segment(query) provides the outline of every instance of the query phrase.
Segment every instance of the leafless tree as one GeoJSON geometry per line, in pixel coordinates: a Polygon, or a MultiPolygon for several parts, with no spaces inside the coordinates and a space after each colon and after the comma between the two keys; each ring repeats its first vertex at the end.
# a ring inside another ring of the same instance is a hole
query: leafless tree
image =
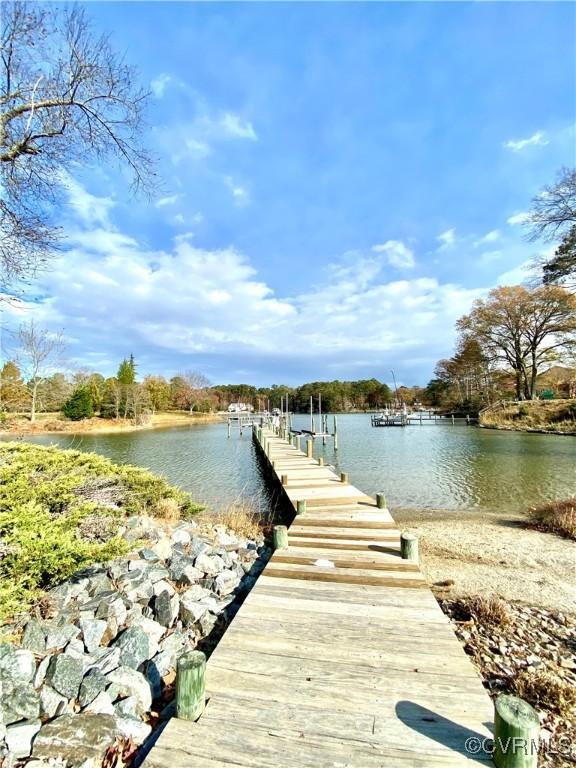
{"type": "Polygon", "coordinates": [[[66,173],[76,164],[111,156],[130,169],[135,187],[150,188],[153,175],[150,157],[141,146],[144,105],[148,94],[135,85],[135,72],[113,50],[107,37],[95,35],[83,8],[21,2],[3,2],[0,65],[0,171],[4,192],[0,201],[0,265],[3,285],[29,276],[46,261],[60,240],[61,232],[53,222],[51,211],[66,181],[66,173]]]}
{"type": "Polygon", "coordinates": [[[64,350],[64,345],[61,333],[52,333],[38,326],[33,319],[29,322],[21,324],[16,334],[18,346],[17,360],[21,371],[28,382],[31,397],[30,406],[30,421],[35,423],[39,387],[51,369],[61,361],[64,350]]]}
{"type": "Polygon", "coordinates": [[[551,241],[565,235],[576,223],[576,169],[562,168],[558,174],[556,182],[552,185],[545,186],[539,194],[533,199],[532,206],[527,223],[530,227],[530,238],[534,240],[542,238],[551,241]]]}

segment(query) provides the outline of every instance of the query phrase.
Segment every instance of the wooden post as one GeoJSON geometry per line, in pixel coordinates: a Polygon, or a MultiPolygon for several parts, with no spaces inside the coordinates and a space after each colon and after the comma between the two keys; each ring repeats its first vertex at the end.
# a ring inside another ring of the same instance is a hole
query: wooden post
{"type": "Polygon", "coordinates": [[[418,539],[414,534],[406,533],[401,533],[401,555],[402,559],[418,562],[418,539]]]}
{"type": "Polygon", "coordinates": [[[292,444],[294,448],[297,448],[297,435],[293,435],[292,438],[292,444]]]}
{"type": "Polygon", "coordinates": [[[538,761],[538,748],[540,728],[539,718],[532,706],[523,700],[513,695],[499,695],[495,701],[494,738],[493,760],[497,768],[536,768],[538,761]]]}
{"type": "Polygon", "coordinates": [[[335,414],[333,418],[334,430],[334,450],[337,451],[338,449],[338,437],[337,422],[337,418],[335,414]]]}
{"type": "Polygon", "coordinates": [[[313,456],[313,440],[309,439],[306,444],[307,451],[306,452],[307,458],[312,458],[313,456]]]}
{"type": "Polygon", "coordinates": [[[284,549],[288,548],[288,531],[286,525],[277,525],[273,527],[273,544],[274,550],[280,549],[284,549]]]}
{"type": "Polygon", "coordinates": [[[384,494],[382,493],[377,493],[376,496],[376,504],[377,508],[381,509],[385,509],[386,507],[386,498],[384,494]]]}
{"type": "Polygon", "coordinates": [[[229,417],[228,422],[228,438],[232,437],[231,436],[231,421],[229,417]]]}
{"type": "Polygon", "coordinates": [[[206,655],[200,651],[191,651],[182,655],[177,662],[176,691],[176,712],[179,719],[196,721],[202,714],[205,707],[205,685],[206,655]]]}
{"type": "Polygon", "coordinates": [[[299,434],[297,435],[296,436],[296,447],[299,452],[301,449],[301,435],[299,434]]]}
{"type": "Polygon", "coordinates": [[[323,434],[322,441],[324,446],[328,445],[327,444],[327,438],[326,434],[328,430],[328,419],[327,415],[326,415],[322,417],[322,430],[323,434]]]}
{"type": "Polygon", "coordinates": [[[288,484],[288,475],[284,474],[282,475],[281,476],[281,480],[282,486],[287,486],[288,484]]]}
{"type": "Polygon", "coordinates": [[[318,462],[319,466],[324,466],[324,458],[325,457],[321,456],[318,458],[318,462]]]}
{"type": "Polygon", "coordinates": [[[348,473],[342,472],[341,471],[340,478],[341,483],[348,483],[348,473]]]}
{"type": "Polygon", "coordinates": [[[451,415],[452,425],[456,424],[455,423],[455,419],[454,414],[451,415]]]}
{"type": "Polygon", "coordinates": [[[296,513],[297,515],[301,515],[305,513],[306,511],[306,499],[302,499],[297,501],[297,508],[296,513]]]}

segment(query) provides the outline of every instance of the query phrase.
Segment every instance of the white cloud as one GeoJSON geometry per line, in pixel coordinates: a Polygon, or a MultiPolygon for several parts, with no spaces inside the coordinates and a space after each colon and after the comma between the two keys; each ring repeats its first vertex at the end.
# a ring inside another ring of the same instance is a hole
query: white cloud
{"type": "Polygon", "coordinates": [[[372,251],[376,253],[382,253],[386,256],[388,263],[395,267],[402,269],[409,269],[415,267],[415,260],[413,251],[401,241],[393,240],[389,240],[383,244],[377,244],[372,247],[372,251]]]}
{"type": "Polygon", "coordinates": [[[514,226],[525,223],[529,219],[529,214],[526,212],[520,212],[515,214],[514,214],[507,219],[507,224],[514,226]]]}
{"type": "Polygon", "coordinates": [[[68,193],[68,201],[73,210],[84,224],[89,225],[109,225],[109,212],[116,204],[114,200],[109,197],[98,197],[91,194],[80,184],[73,178],[66,174],[62,179],[68,193]]]}
{"type": "Polygon", "coordinates": [[[517,140],[511,140],[504,142],[504,147],[512,151],[516,152],[524,150],[526,147],[535,146],[544,146],[550,143],[549,141],[545,136],[544,132],[538,131],[528,138],[517,140]]]}
{"type": "Polygon", "coordinates": [[[451,228],[442,233],[435,238],[440,242],[439,250],[444,250],[451,247],[455,243],[456,239],[456,233],[454,228],[451,228]]]}
{"type": "Polygon", "coordinates": [[[477,247],[483,244],[496,242],[500,239],[501,235],[500,231],[496,229],[490,231],[485,235],[474,242],[474,247],[477,247]]]}
{"type": "Polygon", "coordinates": [[[220,120],[220,124],[224,132],[233,137],[255,141],[258,139],[257,135],[252,124],[248,121],[243,121],[237,114],[226,112],[220,120]]]}
{"type": "Polygon", "coordinates": [[[159,208],[172,205],[176,203],[183,195],[177,194],[173,194],[175,195],[166,196],[159,199],[155,202],[155,206],[159,208]]]}
{"type": "Polygon", "coordinates": [[[234,200],[235,206],[242,207],[248,205],[251,200],[249,191],[243,186],[235,182],[230,176],[224,177],[224,182],[230,191],[234,200]]]}
{"type": "Polygon", "coordinates": [[[172,81],[172,77],[166,73],[162,73],[151,81],[150,86],[153,93],[157,98],[162,98],[166,89],[167,85],[172,81]]]}

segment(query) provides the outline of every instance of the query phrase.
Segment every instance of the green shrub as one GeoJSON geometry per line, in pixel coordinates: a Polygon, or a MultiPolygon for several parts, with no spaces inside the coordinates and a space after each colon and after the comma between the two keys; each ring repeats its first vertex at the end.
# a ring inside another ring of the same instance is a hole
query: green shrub
{"type": "Polygon", "coordinates": [[[94,412],[93,407],[92,396],[89,390],[84,387],[78,387],[73,393],[69,399],[64,404],[62,410],[65,417],[74,421],[92,417],[94,412]]]}
{"type": "Polygon", "coordinates": [[[167,484],[164,480],[141,468],[117,465],[103,457],[93,454],[23,443],[5,443],[0,446],[0,550],[0,622],[25,607],[44,590],[60,583],[81,567],[97,561],[105,561],[125,551],[126,543],[116,533],[124,517],[136,514],[159,515],[163,507],[162,501],[170,498],[172,507],[177,507],[182,518],[201,510],[184,492],[167,484]],[[106,541],[85,540],[80,535],[82,522],[88,515],[105,515],[110,521],[110,538],[106,541]]]}

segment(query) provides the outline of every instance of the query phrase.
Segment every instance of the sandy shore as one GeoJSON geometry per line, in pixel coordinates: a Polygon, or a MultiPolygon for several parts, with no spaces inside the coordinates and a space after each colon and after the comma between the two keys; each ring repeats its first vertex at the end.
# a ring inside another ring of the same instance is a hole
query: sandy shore
{"type": "Polygon", "coordinates": [[[457,597],[463,595],[497,595],[509,601],[520,601],[524,604],[573,613],[576,609],[576,543],[551,533],[524,528],[525,518],[473,512],[421,512],[396,510],[392,513],[402,528],[419,535],[422,570],[438,597],[457,597]],[[442,587],[440,583],[454,581],[454,585],[442,587]]]}
{"type": "Polygon", "coordinates": [[[93,418],[75,422],[62,419],[51,415],[41,414],[33,425],[25,418],[11,419],[0,431],[0,435],[17,437],[25,435],[46,434],[95,434],[125,432],[129,432],[206,423],[215,423],[222,422],[224,417],[220,414],[157,413],[153,415],[148,423],[141,425],[136,425],[129,419],[109,419],[93,418]]]}

